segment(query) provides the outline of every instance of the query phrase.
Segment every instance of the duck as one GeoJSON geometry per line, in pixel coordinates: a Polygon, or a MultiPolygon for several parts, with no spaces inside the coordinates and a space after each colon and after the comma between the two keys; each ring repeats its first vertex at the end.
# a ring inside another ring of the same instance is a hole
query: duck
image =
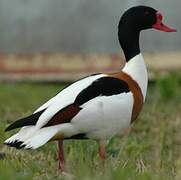
{"type": "Polygon", "coordinates": [[[170,27],[163,24],[163,15],[157,10],[151,7],[145,6],[136,6],[130,8],[123,13],[118,25],[118,39],[121,47],[124,53],[126,62],[123,68],[116,72],[108,73],[99,73],[90,75],[79,80],[66,87],[44,104],[39,107],[34,113],[26,117],[20,119],[9,125],[4,131],[9,131],[17,128],[21,128],[18,132],[3,142],[8,146],[20,149],[36,149],[51,141],[57,141],[58,145],[58,166],[61,171],[65,171],[66,167],[63,142],[70,139],[91,139],[97,141],[98,145],[98,153],[101,159],[104,161],[106,157],[106,144],[109,139],[113,137],[121,137],[130,128],[131,128],[140,113],[146,98],[148,79],[147,69],[139,45],[140,34],[141,30],[154,29],[165,32],[176,32],[176,29],[170,27]]]}

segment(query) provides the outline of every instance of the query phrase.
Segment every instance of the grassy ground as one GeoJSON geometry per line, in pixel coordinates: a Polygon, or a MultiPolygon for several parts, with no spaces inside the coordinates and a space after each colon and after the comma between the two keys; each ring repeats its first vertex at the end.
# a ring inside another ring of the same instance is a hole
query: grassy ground
{"type": "MultiPolygon", "coordinates": [[[[112,138],[107,147],[107,159],[104,169],[101,165],[97,153],[97,146],[95,142],[91,141],[66,141],[65,146],[67,165],[70,173],[74,175],[79,180],[98,180],[102,179],[109,180],[118,180],[122,179],[127,180],[160,180],[181,179],[181,125],[181,86],[179,85],[177,76],[172,75],[161,79],[159,78],[156,83],[149,86],[148,94],[144,108],[130,135],[121,139],[112,138]]],[[[37,150],[31,151],[20,151],[3,146],[3,141],[14,132],[5,133],[4,128],[11,122],[18,118],[29,114],[41,104],[57,93],[64,86],[58,84],[54,85],[50,84],[0,84],[0,152],[6,152],[6,157],[0,160],[0,179],[4,180],[9,179],[65,179],[57,169],[56,150],[55,143],[50,143],[37,150]]]]}

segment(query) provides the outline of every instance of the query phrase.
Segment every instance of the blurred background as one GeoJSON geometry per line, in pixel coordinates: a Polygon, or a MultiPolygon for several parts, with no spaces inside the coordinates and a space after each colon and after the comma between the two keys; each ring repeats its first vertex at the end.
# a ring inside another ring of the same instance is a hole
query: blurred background
{"type": "Polygon", "coordinates": [[[154,7],[163,13],[165,23],[178,29],[178,33],[165,33],[154,30],[144,31],[141,35],[141,45],[149,73],[149,87],[144,107],[129,136],[120,140],[113,138],[107,146],[107,163],[104,169],[100,165],[100,161],[97,155],[97,145],[91,141],[65,141],[65,150],[68,170],[79,180],[92,179],[90,180],[111,179],[118,180],[122,179],[139,180],[181,180],[181,174],[181,106],[181,21],[181,0],[0,0],[0,179],[52,179],[64,179],[57,170],[56,146],[50,144],[36,151],[20,151],[6,147],[3,143],[13,132],[3,132],[9,124],[22,117],[28,116],[42,104],[58,93],[71,82],[95,72],[101,72],[118,71],[124,64],[124,56],[118,42],[117,33],[117,25],[121,16],[125,10],[132,6],[141,5],[146,5],[154,7]]]}
{"type": "MultiPolygon", "coordinates": [[[[120,17],[125,10],[132,6],[135,6],[141,4],[151,6],[161,11],[165,16],[165,22],[181,30],[181,25],[180,20],[181,16],[180,12],[181,2],[180,0],[174,0],[174,4],[171,0],[153,0],[149,1],[141,0],[91,0],[92,1],[84,0],[51,0],[53,1],[45,0],[0,0],[0,48],[2,52],[13,53],[25,53],[48,52],[64,52],[97,53],[112,53],[114,52],[119,53],[120,49],[117,39],[117,26],[120,17]]],[[[180,33],[172,34],[163,34],[165,33],[150,31],[152,32],[145,32],[142,37],[143,49],[150,52],[157,51],[176,50],[180,50],[181,46],[181,42],[180,33]]]]}
{"type": "Polygon", "coordinates": [[[159,69],[176,68],[181,67],[180,61],[181,37],[180,31],[181,27],[180,20],[181,16],[180,12],[181,0],[174,0],[174,4],[171,0],[154,0],[150,1],[140,0],[75,0],[35,0],[0,0],[0,48],[1,56],[0,60],[1,64],[0,69],[1,79],[8,79],[12,80],[12,76],[8,78],[8,74],[13,74],[13,80],[29,79],[39,79],[43,80],[50,79],[54,79],[59,80],[58,75],[61,74],[60,80],[71,80],[71,71],[73,74],[73,80],[88,73],[100,71],[114,70],[119,68],[120,60],[124,59],[121,55],[121,50],[117,38],[117,25],[121,16],[125,10],[132,6],[140,5],[140,4],[154,7],[163,13],[165,18],[165,23],[178,29],[178,33],[165,33],[151,30],[143,32],[141,40],[142,49],[146,54],[149,68],[154,69],[159,69]],[[49,78],[40,76],[43,72],[45,75],[49,73],[49,78]],[[156,63],[151,60],[150,55],[156,59],[156,63]],[[165,66],[160,65],[160,61],[163,60],[165,66]],[[175,61],[170,63],[170,58],[175,61]],[[34,78],[35,72],[37,76],[34,78]]]}

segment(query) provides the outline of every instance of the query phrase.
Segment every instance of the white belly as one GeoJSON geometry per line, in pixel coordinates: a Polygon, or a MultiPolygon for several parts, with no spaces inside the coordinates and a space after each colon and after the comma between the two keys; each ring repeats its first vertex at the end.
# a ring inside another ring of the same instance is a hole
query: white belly
{"type": "Polygon", "coordinates": [[[120,136],[119,135],[123,134],[124,130],[130,126],[131,120],[132,111],[133,103],[133,96],[131,92],[127,93],[123,93],[119,95],[107,96],[108,97],[103,96],[98,97],[90,101],[82,106],[84,108],[72,119],[71,123],[72,127],[76,132],[80,133],[84,133],[86,134],[88,138],[97,139],[106,139],[116,135],[120,136]]]}

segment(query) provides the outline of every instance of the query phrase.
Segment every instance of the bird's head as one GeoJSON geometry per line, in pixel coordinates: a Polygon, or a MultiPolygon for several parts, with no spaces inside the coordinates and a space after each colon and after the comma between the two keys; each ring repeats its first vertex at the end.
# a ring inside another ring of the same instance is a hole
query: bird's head
{"type": "Polygon", "coordinates": [[[155,29],[166,32],[176,32],[176,29],[169,27],[163,24],[162,19],[163,21],[163,16],[160,12],[156,10],[151,7],[145,6],[137,6],[129,9],[125,12],[121,18],[119,25],[119,28],[127,27],[135,31],[140,31],[142,30],[154,28],[155,29]]]}

